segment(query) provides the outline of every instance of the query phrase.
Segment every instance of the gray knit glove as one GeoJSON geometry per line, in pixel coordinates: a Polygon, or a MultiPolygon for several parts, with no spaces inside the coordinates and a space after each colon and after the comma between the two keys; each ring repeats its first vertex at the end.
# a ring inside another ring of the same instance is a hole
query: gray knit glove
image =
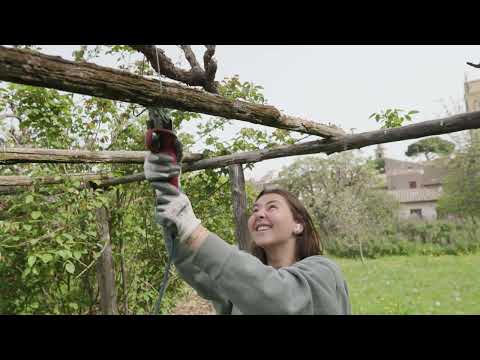
{"type": "Polygon", "coordinates": [[[156,196],[155,217],[157,222],[165,227],[170,224],[174,224],[177,230],[177,235],[180,242],[184,241],[188,239],[201,222],[195,215],[188,197],[173,186],[167,182],[169,179],[180,174],[180,165],[173,165],[173,159],[169,155],[163,154],[154,154],[150,153],[145,157],[144,168],[145,176],[155,190],[156,196]]]}

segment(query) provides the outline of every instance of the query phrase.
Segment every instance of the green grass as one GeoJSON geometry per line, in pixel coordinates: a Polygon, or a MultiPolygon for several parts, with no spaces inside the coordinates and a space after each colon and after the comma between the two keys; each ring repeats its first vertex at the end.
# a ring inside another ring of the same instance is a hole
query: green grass
{"type": "Polygon", "coordinates": [[[480,254],[458,256],[405,256],[385,257],[377,259],[367,259],[364,264],[359,260],[340,258],[333,258],[341,268],[348,284],[353,314],[480,314],[480,254]]]}

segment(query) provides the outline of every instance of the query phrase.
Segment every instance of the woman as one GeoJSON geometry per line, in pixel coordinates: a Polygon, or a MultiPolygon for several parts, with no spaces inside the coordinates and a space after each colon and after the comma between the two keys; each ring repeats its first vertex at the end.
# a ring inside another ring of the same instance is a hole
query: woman
{"type": "Polygon", "coordinates": [[[234,246],[228,244],[202,226],[200,221],[195,215],[187,196],[168,183],[169,179],[180,174],[180,166],[172,164],[172,158],[167,155],[149,153],[145,160],[145,176],[156,190],[156,218],[161,225],[168,226],[175,225],[177,232],[173,254],[173,261],[181,277],[194,288],[200,296],[212,302],[218,314],[350,314],[351,310],[347,286],[339,268],[331,261],[320,255],[322,250],[319,236],[308,213],[300,201],[287,191],[279,189],[264,190],[259,194],[253,207],[253,212],[247,222],[252,241],[251,254],[239,250],[234,246]]]}

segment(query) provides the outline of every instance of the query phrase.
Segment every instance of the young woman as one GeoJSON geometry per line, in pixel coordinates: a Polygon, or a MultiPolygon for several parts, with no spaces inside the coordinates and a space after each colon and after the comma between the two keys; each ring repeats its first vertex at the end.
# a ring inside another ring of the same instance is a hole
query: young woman
{"type": "Polygon", "coordinates": [[[300,201],[287,191],[273,188],[264,190],[258,195],[248,222],[248,227],[252,242],[251,254],[237,249],[203,227],[193,211],[188,197],[169,184],[167,180],[180,174],[180,166],[172,164],[172,159],[167,155],[149,153],[145,160],[145,176],[156,190],[156,219],[161,225],[168,226],[174,225],[177,231],[173,254],[173,261],[181,277],[196,290],[199,295],[212,302],[218,314],[290,314],[294,315],[341,314],[351,314],[351,309],[347,286],[340,270],[335,263],[320,255],[323,251],[319,236],[307,211],[300,201]]]}

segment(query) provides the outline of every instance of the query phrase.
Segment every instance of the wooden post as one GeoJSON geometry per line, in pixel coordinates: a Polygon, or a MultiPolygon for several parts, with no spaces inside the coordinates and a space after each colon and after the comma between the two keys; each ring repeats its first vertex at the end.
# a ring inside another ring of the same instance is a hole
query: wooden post
{"type": "Polygon", "coordinates": [[[100,294],[100,301],[102,314],[107,315],[113,315],[118,314],[116,298],[114,265],[112,253],[111,244],[108,213],[105,207],[96,208],[97,224],[97,230],[100,241],[104,244],[104,249],[97,262],[97,276],[100,294]]]}
{"type": "Polygon", "coordinates": [[[235,231],[237,241],[241,250],[247,250],[249,247],[249,237],[247,225],[247,201],[245,187],[244,172],[241,164],[234,164],[229,166],[229,174],[231,182],[232,202],[236,228],[235,231]]]}

